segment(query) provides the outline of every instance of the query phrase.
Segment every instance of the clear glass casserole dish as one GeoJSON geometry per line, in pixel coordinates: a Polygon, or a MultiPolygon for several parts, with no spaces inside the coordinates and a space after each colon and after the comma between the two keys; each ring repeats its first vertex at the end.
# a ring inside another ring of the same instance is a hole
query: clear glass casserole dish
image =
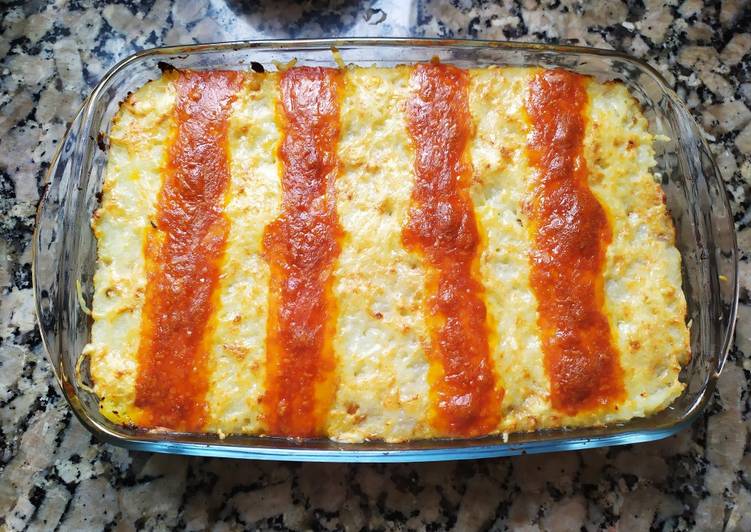
{"type": "Polygon", "coordinates": [[[737,304],[736,246],[734,225],[723,184],[701,132],[683,104],[658,73],[647,64],[615,52],[577,47],[474,41],[403,39],[343,39],[339,40],[251,41],[152,49],[135,54],[119,63],[105,76],[85,102],[60,145],[49,171],[49,184],[39,206],[33,244],[33,278],[36,310],[42,339],[64,395],[81,422],[100,439],[133,449],[184,454],[301,461],[386,462],[464,459],[587,448],[656,440],[670,435],[689,425],[708,403],[730,347],[737,304]],[[222,439],[214,435],[155,432],[115,425],[99,413],[98,402],[87,383],[87,363],[78,357],[89,339],[91,320],[81,307],[80,296],[90,301],[96,260],[96,243],[90,223],[103,181],[106,153],[99,147],[122,100],[146,82],[159,76],[159,62],[190,69],[249,69],[252,61],[271,67],[273,61],[286,62],[296,58],[298,64],[336,66],[331,47],[337,47],[345,63],[386,66],[430,61],[433,57],[462,67],[497,65],[563,67],[602,79],[622,80],[642,105],[652,132],[670,139],[656,144],[657,168],[676,230],[676,244],[682,256],[683,282],[691,325],[692,360],[680,375],[687,388],[669,408],[655,415],[605,427],[523,433],[466,440],[441,439],[393,444],[377,442],[345,444],[324,440],[302,440],[234,435],[222,439]]]}

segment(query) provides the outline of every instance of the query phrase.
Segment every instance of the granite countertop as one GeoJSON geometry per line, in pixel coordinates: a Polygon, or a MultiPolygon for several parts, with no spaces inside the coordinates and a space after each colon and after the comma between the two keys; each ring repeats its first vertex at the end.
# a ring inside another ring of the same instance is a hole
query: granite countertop
{"type": "Polygon", "coordinates": [[[749,188],[751,175],[751,4],[741,1],[660,0],[592,2],[517,0],[501,7],[491,2],[410,0],[302,2],[231,0],[139,0],[107,5],[99,1],[4,1],[0,16],[0,250],[7,260],[0,261],[0,525],[12,530],[184,528],[231,530],[253,527],[303,529],[437,529],[592,530],[613,527],[628,530],[751,530],[751,453],[747,447],[751,358],[751,216],[749,188]],[[219,460],[131,452],[97,442],[75,419],[57,389],[41,346],[32,307],[30,264],[34,215],[51,156],[83,98],[115,62],[139,49],[168,44],[279,37],[358,36],[406,36],[410,35],[557,42],[617,49],[647,60],[662,72],[704,127],[732,200],[741,251],[741,302],[736,342],[709,409],[691,428],[657,443],[538,456],[414,465],[331,465],[219,460]]]}

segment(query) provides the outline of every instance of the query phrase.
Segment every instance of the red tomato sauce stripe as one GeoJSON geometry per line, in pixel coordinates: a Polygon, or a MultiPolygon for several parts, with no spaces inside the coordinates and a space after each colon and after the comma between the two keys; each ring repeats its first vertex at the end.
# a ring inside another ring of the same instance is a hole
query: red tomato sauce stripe
{"type": "Polygon", "coordinates": [[[490,356],[489,335],[483,285],[473,274],[479,257],[480,237],[469,190],[472,175],[466,152],[472,120],[468,108],[468,73],[449,65],[428,64],[416,66],[410,79],[414,92],[407,105],[408,128],[415,147],[415,182],[408,219],[401,236],[406,248],[421,253],[428,268],[428,299],[427,320],[432,344],[428,347],[430,392],[433,405],[431,424],[444,435],[469,437],[487,434],[498,426],[503,391],[497,386],[490,356]]]}
{"type": "Polygon", "coordinates": [[[207,411],[205,396],[208,387],[206,342],[214,309],[214,293],[217,287],[229,224],[223,215],[225,192],[230,180],[227,146],[227,126],[231,105],[242,82],[242,75],[234,72],[199,72],[179,71],[176,83],[177,99],[175,111],[176,133],[169,149],[164,181],[158,199],[154,230],[150,230],[145,245],[147,280],[139,346],[135,404],[144,411],[143,425],[165,427],[177,430],[200,431],[204,425],[207,411]]]}
{"type": "Polygon", "coordinates": [[[530,163],[536,172],[534,191],[527,206],[534,241],[531,256],[531,284],[538,303],[538,319],[543,345],[545,370],[551,382],[551,401],[554,409],[569,415],[618,403],[624,399],[623,377],[618,353],[614,345],[608,320],[603,311],[604,299],[603,273],[606,249],[613,237],[605,210],[589,188],[586,162],[583,155],[583,148],[588,100],[585,77],[562,70],[545,70],[536,75],[530,85],[525,107],[532,126],[527,148],[530,163]]]}
{"type": "Polygon", "coordinates": [[[343,77],[338,70],[318,67],[299,67],[281,73],[279,84],[280,98],[277,115],[283,132],[278,154],[281,167],[283,195],[281,215],[265,228],[263,246],[270,268],[270,303],[267,334],[267,358],[266,391],[263,399],[264,415],[267,432],[273,435],[307,437],[324,435],[326,416],[335,395],[336,362],[332,344],[336,321],[336,304],[332,294],[332,272],[339,253],[342,233],[336,209],[334,184],[338,171],[336,152],[340,132],[339,111],[343,77]]]}

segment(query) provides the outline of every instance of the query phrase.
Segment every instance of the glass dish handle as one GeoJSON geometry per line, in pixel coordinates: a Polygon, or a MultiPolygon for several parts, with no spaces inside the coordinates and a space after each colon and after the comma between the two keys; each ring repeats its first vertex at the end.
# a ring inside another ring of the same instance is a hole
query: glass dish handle
{"type": "Polygon", "coordinates": [[[701,206],[710,224],[715,228],[714,237],[708,240],[708,250],[712,253],[716,268],[716,279],[710,279],[714,289],[710,295],[712,305],[719,307],[717,315],[722,318],[711,324],[713,331],[721,341],[714,344],[721,346],[714,371],[715,379],[719,376],[726,362],[733,342],[739,293],[737,258],[738,254],[734,222],[727,191],[711,150],[698,125],[685,109],[683,109],[698,141],[697,143],[700,170],[707,185],[707,204],[701,206]]]}
{"type": "Polygon", "coordinates": [[[61,311],[65,306],[64,287],[69,286],[66,276],[70,274],[61,268],[65,246],[64,241],[69,231],[75,230],[65,219],[70,217],[72,206],[77,196],[76,183],[80,158],[77,152],[80,145],[81,127],[84,104],[72,122],[51,162],[47,175],[46,188],[41,198],[37,211],[32,247],[33,260],[32,279],[36,317],[42,341],[49,355],[57,381],[63,389],[66,371],[63,365],[67,363],[61,349],[61,335],[64,328],[67,313],[61,311]],[[67,227],[68,231],[60,231],[60,227],[67,227]]]}

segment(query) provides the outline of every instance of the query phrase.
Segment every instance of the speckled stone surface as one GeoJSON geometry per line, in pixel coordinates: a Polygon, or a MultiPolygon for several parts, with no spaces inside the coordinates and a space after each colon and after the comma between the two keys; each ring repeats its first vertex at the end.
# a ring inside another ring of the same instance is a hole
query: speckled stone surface
{"type": "Polygon", "coordinates": [[[234,530],[254,528],[324,529],[589,530],[751,530],[751,453],[746,445],[750,425],[748,380],[751,367],[751,195],[751,6],[747,1],[639,0],[624,2],[516,1],[500,6],[490,2],[411,0],[305,2],[216,0],[183,1],[149,0],[109,4],[91,0],[1,1],[0,6],[0,257],[0,526],[12,530],[164,529],[171,528],[234,530]],[[190,458],[130,452],[97,442],[76,422],[57,390],[36,331],[31,297],[30,242],[34,216],[49,160],[84,97],[113,63],[139,49],[160,45],[250,38],[338,36],[444,36],[572,43],[622,50],[648,61],[667,77],[704,127],[727,184],[737,224],[741,251],[741,304],[736,343],[708,413],[690,429],[662,442],[565,454],[421,465],[311,465],[190,458]]]}

